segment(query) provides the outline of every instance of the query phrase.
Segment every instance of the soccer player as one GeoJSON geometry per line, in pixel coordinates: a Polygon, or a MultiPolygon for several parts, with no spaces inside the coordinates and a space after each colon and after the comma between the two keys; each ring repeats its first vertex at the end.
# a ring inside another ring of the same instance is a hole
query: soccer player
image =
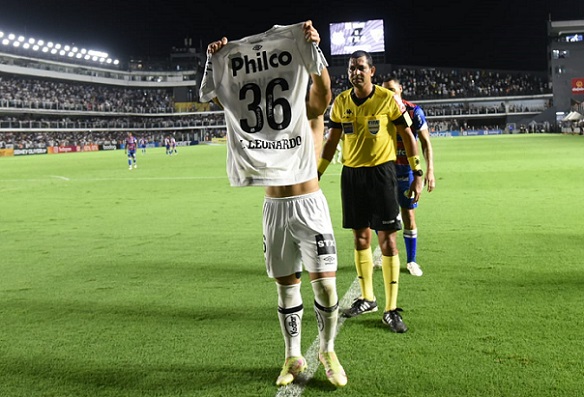
{"type": "Polygon", "coordinates": [[[319,36],[311,21],[288,26],[275,26],[264,33],[229,42],[225,38],[209,44],[207,62],[200,90],[201,101],[215,100],[225,108],[228,141],[227,172],[232,186],[264,186],[263,227],[264,254],[268,277],[275,278],[278,297],[278,316],[285,346],[285,363],[275,383],[279,386],[289,385],[308,366],[301,350],[302,319],[304,310],[301,292],[301,276],[304,266],[308,272],[314,296],[314,309],[317,317],[320,344],[319,356],[330,382],[337,387],[347,384],[347,378],[334,350],[334,343],[338,318],[338,297],[336,287],[337,258],[335,241],[327,201],[318,184],[315,150],[308,112],[318,125],[318,116],[324,114],[331,97],[329,76],[324,72],[327,63],[318,46],[319,36]],[[304,98],[310,77],[313,81],[307,103],[304,98]]]}
{"type": "MultiPolygon", "coordinates": [[[[413,175],[412,170],[408,163],[401,136],[397,136],[397,145],[396,172],[398,184],[398,199],[400,206],[402,218],[404,226],[403,235],[406,251],[407,258],[406,262],[408,271],[415,276],[423,276],[423,271],[416,261],[417,245],[417,226],[415,216],[415,209],[419,203],[414,203],[411,198],[407,196],[409,186],[413,180],[413,175]]],[[[416,139],[419,137],[426,165],[426,169],[424,182],[428,192],[432,192],[435,187],[435,183],[433,159],[433,151],[425,115],[421,107],[402,98],[403,87],[396,76],[391,76],[382,83],[382,86],[390,90],[401,98],[413,122],[411,129],[416,139]]]]}
{"type": "Polygon", "coordinates": [[[167,155],[171,155],[171,145],[169,136],[166,136],[164,140],[165,147],[166,149],[166,153],[167,155]]]}
{"type": "Polygon", "coordinates": [[[371,82],[375,69],[370,54],[364,51],[356,51],[350,57],[348,65],[348,75],[353,88],[342,92],[334,100],[330,117],[330,135],[324,146],[318,169],[320,175],[324,173],[333,156],[339,140],[343,140],[343,165],[341,177],[341,193],[343,213],[343,227],[352,229],[354,238],[354,258],[362,294],[342,314],[348,318],[379,310],[373,290],[373,261],[371,249],[371,229],[378,230],[378,240],[382,253],[382,265],[386,299],[385,310],[381,320],[394,332],[401,333],[408,331],[397,306],[400,261],[396,241],[397,230],[401,229],[395,172],[396,146],[396,133],[402,137],[409,162],[415,172],[414,180],[409,188],[413,202],[418,202],[423,185],[416,142],[410,128],[411,120],[400,98],[390,91],[371,82]]]}
{"type": "Polygon", "coordinates": [[[138,144],[137,139],[133,136],[131,132],[127,132],[127,137],[125,143],[125,152],[127,156],[128,162],[129,170],[132,170],[132,162],[133,164],[133,168],[137,168],[136,154],[137,142],[138,144]]]}
{"type": "Polygon", "coordinates": [[[174,152],[174,154],[178,154],[177,149],[177,145],[176,140],[174,136],[173,135],[170,139],[170,152],[171,156],[174,152]]]}
{"type": "Polygon", "coordinates": [[[146,152],[147,139],[145,137],[141,137],[139,140],[139,146],[141,149],[142,154],[144,155],[146,152]]]}

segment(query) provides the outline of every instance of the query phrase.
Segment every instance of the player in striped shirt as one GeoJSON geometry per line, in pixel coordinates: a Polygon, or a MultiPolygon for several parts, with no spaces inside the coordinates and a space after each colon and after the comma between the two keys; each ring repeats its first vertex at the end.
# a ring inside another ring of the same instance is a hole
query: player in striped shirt
{"type": "MultiPolygon", "coordinates": [[[[414,177],[408,162],[402,138],[398,135],[397,142],[396,172],[398,183],[398,199],[404,226],[403,235],[406,250],[407,262],[407,268],[410,273],[415,276],[423,276],[423,271],[416,261],[417,245],[417,226],[415,216],[415,210],[419,204],[407,196],[409,186],[414,177]]],[[[402,100],[412,120],[412,124],[411,129],[415,138],[420,140],[422,151],[426,165],[426,169],[424,182],[429,193],[434,190],[436,181],[434,176],[433,151],[425,115],[421,107],[402,98],[402,100]]],[[[393,92],[401,98],[403,89],[399,79],[395,76],[391,76],[383,82],[383,86],[393,92]]]]}
{"type": "Polygon", "coordinates": [[[138,142],[131,132],[128,132],[127,137],[125,141],[125,152],[127,156],[128,162],[129,170],[132,170],[132,164],[133,168],[137,168],[136,154],[136,150],[138,142]]]}

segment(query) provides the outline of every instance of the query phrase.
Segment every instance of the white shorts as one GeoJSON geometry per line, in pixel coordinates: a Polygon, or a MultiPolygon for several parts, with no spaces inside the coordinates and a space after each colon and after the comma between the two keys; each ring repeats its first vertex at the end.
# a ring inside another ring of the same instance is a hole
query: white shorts
{"type": "Polygon", "coordinates": [[[296,197],[278,198],[265,197],[263,208],[263,231],[265,263],[268,276],[272,278],[282,277],[301,272],[303,263],[306,270],[311,273],[337,271],[337,252],[327,200],[321,190],[313,193],[296,197]]]}

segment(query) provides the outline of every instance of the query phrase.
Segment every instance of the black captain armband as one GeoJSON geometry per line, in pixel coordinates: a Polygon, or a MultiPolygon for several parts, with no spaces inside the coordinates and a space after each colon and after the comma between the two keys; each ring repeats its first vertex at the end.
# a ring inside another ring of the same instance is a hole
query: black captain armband
{"type": "Polygon", "coordinates": [[[410,127],[412,125],[412,121],[408,113],[406,112],[405,112],[401,114],[401,116],[394,120],[392,120],[393,124],[396,125],[402,125],[406,127],[410,127]]]}

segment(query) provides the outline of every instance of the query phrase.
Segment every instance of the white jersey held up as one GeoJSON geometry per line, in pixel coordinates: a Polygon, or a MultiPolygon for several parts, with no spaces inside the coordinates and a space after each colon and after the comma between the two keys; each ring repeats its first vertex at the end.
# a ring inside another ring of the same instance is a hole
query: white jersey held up
{"type": "Polygon", "coordinates": [[[209,101],[216,97],[225,109],[228,145],[227,160],[227,172],[232,186],[277,186],[301,183],[317,177],[316,163],[311,129],[307,117],[305,104],[310,74],[320,74],[327,62],[317,45],[304,39],[303,23],[286,26],[275,26],[264,33],[229,42],[215,54],[208,56],[205,72],[201,83],[200,94],[201,101],[209,101]]]}

